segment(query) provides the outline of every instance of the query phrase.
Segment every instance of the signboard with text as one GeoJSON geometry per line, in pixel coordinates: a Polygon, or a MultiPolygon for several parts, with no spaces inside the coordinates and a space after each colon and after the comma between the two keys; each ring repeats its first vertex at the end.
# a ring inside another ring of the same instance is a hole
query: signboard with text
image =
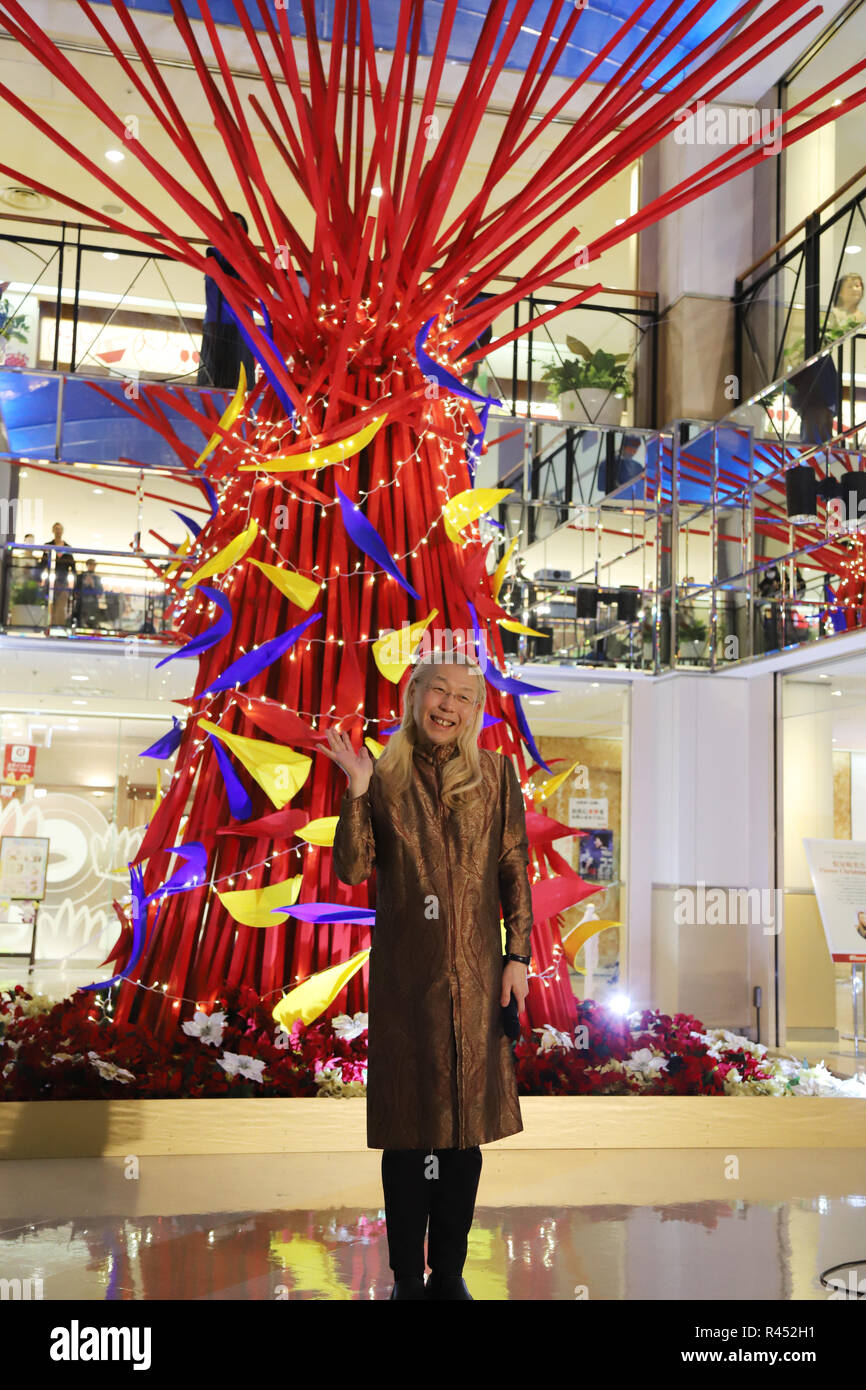
{"type": "Polygon", "coordinates": [[[849,962],[866,961],[866,842],[840,840],[804,839],[803,844],[815,890],[815,894],[829,950],[834,961],[849,962]]]}
{"type": "Polygon", "coordinates": [[[3,749],[3,756],[2,779],[3,783],[18,785],[27,784],[33,781],[35,773],[36,747],[31,745],[13,744],[4,744],[3,749]]]}

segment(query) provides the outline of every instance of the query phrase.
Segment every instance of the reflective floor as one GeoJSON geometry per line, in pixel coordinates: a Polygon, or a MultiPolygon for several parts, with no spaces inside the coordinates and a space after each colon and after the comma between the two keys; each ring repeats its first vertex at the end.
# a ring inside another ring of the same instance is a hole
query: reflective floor
{"type": "MultiPolygon", "coordinates": [[[[827,1300],[817,1275],[830,1266],[866,1257],[866,1158],[858,1150],[628,1151],[502,1151],[487,1147],[464,1277],[476,1300],[827,1300]]],[[[30,1280],[30,1297],[83,1300],[172,1300],[386,1299],[391,1287],[377,1151],[349,1154],[171,1157],[116,1159],[15,1161],[0,1164],[0,1278],[30,1280]]]]}

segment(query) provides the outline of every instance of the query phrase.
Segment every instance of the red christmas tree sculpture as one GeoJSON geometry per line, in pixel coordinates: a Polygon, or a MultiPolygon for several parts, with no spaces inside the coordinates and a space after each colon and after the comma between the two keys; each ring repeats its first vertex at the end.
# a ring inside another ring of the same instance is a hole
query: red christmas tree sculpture
{"type": "MultiPolygon", "coordinates": [[[[435,627],[471,632],[476,618],[497,669],[504,667],[494,590],[476,520],[449,535],[442,506],[473,485],[465,440],[480,439],[486,412],[452,384],[483,354],[529,330],[528,322],[480,350],[466,350],[504,310],[607,249],[765,158],[761,143],[739,145],[583,249],[578,228],[563,223],[611,178],[676,128],[678,112],[721,92],[727,82],[797,30],[805,3],[784,0],[750,23],[745,4],[681,61],[669,56],[711,4],[702,0],[666,35],[663,28],[677,6],[650,20],[617,72],[514,195],[496,201],[500,182],[587,82],[655,5],[644,0],[539,121],[530,120],[583,11],[565,0],[551,2],[484,181],[466,207],[457,208],[454,195],[486,107],[532,7],[531,0],[490,0],[474,54],[441,132],[436,102],[457,4],[444,0],[420,112],[413,119],[424,0],[402,0],[388,72],[374,46],[370,0],[336,0],[330,44],[317,40],[312,0],[302,0],[308,91],[304,87],[286,9],[257,0],[262,26],[254,29],[242,0],[234,5],[267,96],[242,103],[206,0],[198,0],[211,52],[205,53],[180,2],[171,7],[256,234],[245,238],[125,4],[112,4],[137,60],[129,58],[93,5],[80,7],[185,166],[184,178],[170,174],[17,2],[0,0],[0,19],[9,33],[75,95],[174,198],[179,209],[239,272],[234,280],[1,84],[6,101],[110,190],[142,224],[139,242],[216,278],[263,372],[221,427],[206,395],[198,412],[180,393],[150,385],[124,406],[163,433],[192,472],[199,463],[166,421],[168,403],[216,439],[199,475],[216,496],[216,509],[172,583],[178,595],[178,627],[189,640],[213,626],[206,595],[179,583],[245,533],[250,547],[202,581],[229,602],[230,633],[203,651],[171,785],[150,822],[137,862],[143,865],[143,894],[155,893],[169,878],[168,848],[201,844],[207,866],[197,885],[149,906],[147,939],[116,1005],[116,1019],[139,1019],[166,1035],[192,1010],[180,1000],[209,1001],[225,986],[246,983],[268,997],[369,945],[368,925],[306,922],[286,913],[264,928],[238,924],[218,894],[303,878],[297,902],[368,903],[367,884],[351,891],[335,879],[329,849],[297,839],[306,822],[333,815],[345,780],[328,758],[315,756],[322,720],[377,738],[400,717],[399,688],[381,675],[369,649],[382,632],[435,615],[435,627]],[[275,797],[243,775],[233,794],[250,794],[246,818],[231,817],[227,784],[242,766],[221,734],[283,745],[312,758],[295,794],[275,797]],[[294,643],[256,675],[210,691],[223,671],[315,614],[294,643]],[[557,226],[567,229],[512,286],[470,309],[475,297],[557,226]],[[367,446],[339,461],[304,467],[310,453],[350,440],[380,420],[367,446]],[[266,178],[251,135],[265,130],[286,168],[284,189],[266,178]],[[289,208],[301,195],[315,211],[315,234],[309,246],[296,231],[289,208]],[[360,515],[382,540],[380,555],[358,544],[360,515]],[[429,320],[428,361],[417,356],[416,339],[429,320]]],[[[539,881],[561,875],[565,898],[539,893],[549,917],[535,922],[529,1022],[567,1028],[574,1011],[555,914],[589,890],[548,846],[532,851],[539,881]]],[[[516,698],[491,680],[483,744],[501,747],[527,777],[522,745],[533,746],[516,698]]],[[[2,173],[62,200],[88,219],[128,234],[117,220],[2,164],[2,173]]],[[[783,137],[788,145],[863,101],[862,91],[783,137]]],[[[366,972],[357,975],[331,1007],[365,1008],[366,972]]],[[[595,283],[531,324],[535,327],[602,288],[595,283]]]]}

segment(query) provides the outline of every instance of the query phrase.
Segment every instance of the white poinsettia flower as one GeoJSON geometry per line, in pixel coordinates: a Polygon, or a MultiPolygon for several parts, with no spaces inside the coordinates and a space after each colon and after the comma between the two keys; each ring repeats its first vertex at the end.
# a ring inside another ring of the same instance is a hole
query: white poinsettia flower
{"type": "Polygon", "coordinates": [[[264,1060],[256,1059],[246,1055],[225,1052],[221,1058],[217,1059],[218,1063],[229,1076],[239,1075],[244,1078],[262,1083],[265,1066],[264,1060]]]}
{"type": "Polygon", "coordinates": [[[332,1024],[334,1035],[345,1041],[350,1041],[359,1036],[368,1026],[368,1013],[359,1012],[352,1016],[342,1014],[334,1017],[332,1024]]]}
{"type": "Polygon", "coordinates": [[[187,1035],[197,1037],[205,1044],[219,1046],[222,1040],[226,1018],[226,1014],[222,1012],[207,1014],[202,1011],[196,1010],[193,1019],[183,1023],[182,1028],[187,1035]]]}
{"type": "Polygon", "coordinates": [[[554,1028],[547,1022],[543,1027],[534,1028],[533,1031],[541,1035],[539,1041],[539,1051],[545,1051],[560,1047],[564,1049],[574,1049],[574,1043],[570,1035],[554,1028]]]}
{"type": "Polygon", "coordinates": [[[134,1074],[125,1069],[119,1067],[105,1059],[101,1058],[95,1051],[89,1051],[87,1057],[103,1079],[108,1080],[117,1080],[124,1084],[136,1079],[134,1074]]]}
{"type": "Polygon", "coordinates": [[[627,1069],[636,1071],[645,1076],[654,1076],[667,1069],[668,1063],[666,1058],[661,1054],[654,1052],[649,1048],[642,1048],[629,1055],[625,1064],[627,1069]]]}

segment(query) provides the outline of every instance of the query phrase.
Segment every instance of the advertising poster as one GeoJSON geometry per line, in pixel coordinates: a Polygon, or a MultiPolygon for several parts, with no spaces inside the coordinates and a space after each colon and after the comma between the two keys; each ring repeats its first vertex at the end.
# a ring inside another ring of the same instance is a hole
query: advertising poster
{"type": "Polygon", "coordinates": [[[4,836],[0,841],[0,899],[26,899],[38,901],[44,899],[49,847],[49,838],[33,837],[16,837],[4,836]]]}
{"type": "Polygon", "coordinates": [[[614,836],[612,830],[605,828],[591,831],[581,838],[579,852],[579,872],[582,878],[591,882],[612,882],[614,877],[614,836]]]}
{"type": "Polygon", "coordinates": [[[36,747],[31,745],[5,744],[3,748],[2,780],[4,784],[11,784],[18,785],[32,783],[35,773],[36,747]]]}
{"type": "Polygon", "coordinates": [[[569,800],[569,826],[586,829],[603,829],[609,824],[608,798],[572,797],[569,800]]]}
{"type": "Polygon", "coordinates": [[[866,842],[838,840],[804,839],[803,844],[830,953],[834,961],[845,962],[866,961],[866,842]]]}

